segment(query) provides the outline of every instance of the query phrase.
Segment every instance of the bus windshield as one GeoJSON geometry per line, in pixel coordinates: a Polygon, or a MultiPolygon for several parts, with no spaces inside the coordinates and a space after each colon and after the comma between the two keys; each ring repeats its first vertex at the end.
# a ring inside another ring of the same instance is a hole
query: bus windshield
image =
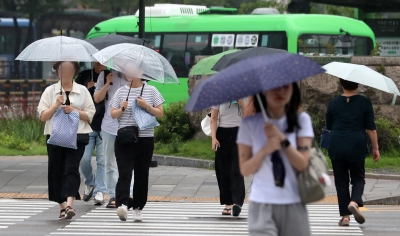
{"type": "Polygon", "coordinates": [[[345,35],[333,35],[311,34],[302,34],[298,39],[298,53],[303,54],[336,55],[357,56],[361,56],[370,55],[370,53],[373,48],[373,42],[371,38],[345,35]]]}

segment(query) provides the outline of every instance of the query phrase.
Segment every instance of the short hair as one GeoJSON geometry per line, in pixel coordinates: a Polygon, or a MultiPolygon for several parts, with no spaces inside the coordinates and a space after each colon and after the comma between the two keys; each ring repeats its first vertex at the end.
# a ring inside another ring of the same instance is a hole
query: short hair
{"type": "Polygon", "coordinates": [[[345,90],[352,91],[358,89],[358,85],[360,84],[353,82],[342,79],[340,79],[340,83],[345,90]]]}
{"type": "MultiPolygon", "coordinates": [[[[70,62],[72,64],[75,70],[74,77],[78,76],[80,72],[80,67],[78,63],[79,62],[71,61],[67,61],[70,62]]],[[[56,72],[56,73],[58,77],[58,72],[59,68],[62,63],[67,62],[65,61],[58,61],[53,64],[53,68],[56,72]]]]}

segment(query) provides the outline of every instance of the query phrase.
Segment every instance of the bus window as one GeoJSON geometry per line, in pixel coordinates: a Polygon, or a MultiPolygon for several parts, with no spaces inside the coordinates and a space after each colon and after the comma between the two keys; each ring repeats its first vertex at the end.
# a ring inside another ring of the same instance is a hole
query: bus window
{"type": "Polygon", "coordinates": [[[324,55],[328,54],[341,55],[354,56],[352,55],[361,56],[369,55],[369,53],[373,48],[373,44],[371,38],[353,36],[349,37],[345,40],[345,38],[338,35],[301,35],[298,40],[298,52],[302,54],[317,54],[324,55]]]}
{"type": "Polygon", "coordinates": [[[287,39],[286,32],[272,32],[270,33],[262,33],[261,36],[261,46],[264,47],[279,49],[287,50],[288,48],[287,43],[287,39]]]}
{"type": "Polygon", "coordinates": [[[187,67],[191,69],[194,64],[195,56],[200,55],[210,55],[210,51],[208,46],[209,44],[209,35],[207,34],[189,34],[188,37],[186,47],[186,51],[184,60],[187,67]]]}
{"type": "Polygon", "coordinates": [[[176,73],[178,77],[187,77],[189,69],[188,68],[185,62],[185,53],[187,37],[187,34],[164,34],[164,36],[162,50],[161,54],[170,62],[176,73]]]}

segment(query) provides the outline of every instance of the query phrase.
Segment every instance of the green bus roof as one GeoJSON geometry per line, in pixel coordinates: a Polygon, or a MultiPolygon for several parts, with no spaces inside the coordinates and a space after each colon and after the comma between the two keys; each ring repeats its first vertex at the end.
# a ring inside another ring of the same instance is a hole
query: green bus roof
{"type": "MultiPolygon", "coordinates": [[[[157,32],[250,32],[273,31],[286,31],[289,37],[304,34],[340,34],[340,29],[347,31],[352,35],[369,37],[375,40],[374,33],[364,22],[350,18],[332,15],[312,14],[290,14],[268,15],[229,15],[206,14],[202,15],[190,16],[146,17],[146,33],[157,32]]],[[[135,16],[124,16],[111,19],[98,24],[89,32],[87,37],[91,38],[108,33],[121,32],[138,32],[137,24],[138,18],[135,16]]]]}

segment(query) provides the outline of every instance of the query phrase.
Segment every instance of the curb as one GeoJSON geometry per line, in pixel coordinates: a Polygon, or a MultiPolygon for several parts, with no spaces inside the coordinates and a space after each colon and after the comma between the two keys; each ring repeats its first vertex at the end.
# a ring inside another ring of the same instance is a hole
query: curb
{"type": "Polygon", "coordinates": [[[158,165],[169,166],[187,167],[196,168],[204,168],[208,169],[209,168],[214,168],[214,161],[208,160],[204,160],[192,158],[181,157],[171,156],[157,155],[153,155],[153,160],[158,162],[158,165]]]}
{"type": "Polygon", "coordinates": [[[398,196],[383,198],[379,199],[371,200],[364,201],[364,205],[400,205],[400,195],[398,196]]]}
{"type": "MultiPolygon", "coordinates": [[[[381,174],[365,173],[365,178],[368,179],[373,179],[390,180],[400,180],[400,175],[395,175],[381,174]]],[[[333,176],[333,170],[329,170],[328,173],[328,175],[333,176]]]]}

